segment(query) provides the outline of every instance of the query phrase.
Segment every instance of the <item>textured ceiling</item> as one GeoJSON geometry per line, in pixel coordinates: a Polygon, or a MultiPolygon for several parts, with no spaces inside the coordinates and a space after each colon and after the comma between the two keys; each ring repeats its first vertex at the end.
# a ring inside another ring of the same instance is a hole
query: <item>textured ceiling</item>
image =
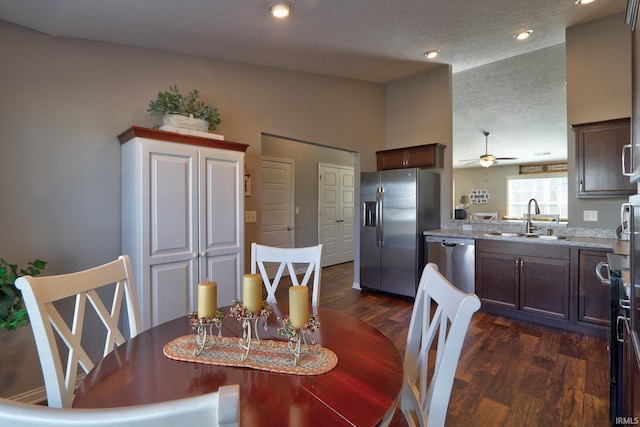
{"type": "Polygon", "coordinates": [[[600,0],[588,5],[575,5],[573,0],[292,0],[293,12],[288,20],[276,20],[268,14],[269,0],[119,0],[97,1],[77,0],[0,0],[0,19],[55,36],[93,40],[356,79],[374,82],[387,83],[428,70],[436,64],[451,64],[454,75],[454,167],[463,166],[470,153],[484,154],[484,130],[490,131],[489,152],[499,157],[519,157],[518,163],[548,161],[553,157],[566,158],[566,116],[564,80],[564,35],[567,27],[624,11],[626,0],[600,0]],[[527,28],[533,29],[533,36],[523,42],[516,42],[512,35],[527,28]],[[442,54],[432,63],[424,58],[423,52],[438,48],[442,54]],[[532,156],[534,152],[554,152],[543,159],[532,156]],[[527,70],[527,79],[517,71],[527,70]]]}

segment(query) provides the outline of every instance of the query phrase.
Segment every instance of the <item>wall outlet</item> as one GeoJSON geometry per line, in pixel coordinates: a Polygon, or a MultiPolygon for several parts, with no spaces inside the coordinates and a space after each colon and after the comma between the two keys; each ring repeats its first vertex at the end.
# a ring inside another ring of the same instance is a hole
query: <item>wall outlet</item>
{"type": "Polygon", "coordinates": [[[598,221],[598,211],[596,210],[584,210],[583,213],[583,220],[586,221],[598,221]]]}
{"type": "Polygon", "coordinates": [[[245,223],[255,223],[257,220],[257,215],[256,211],[246,211],[245,214],[245,223]]]}

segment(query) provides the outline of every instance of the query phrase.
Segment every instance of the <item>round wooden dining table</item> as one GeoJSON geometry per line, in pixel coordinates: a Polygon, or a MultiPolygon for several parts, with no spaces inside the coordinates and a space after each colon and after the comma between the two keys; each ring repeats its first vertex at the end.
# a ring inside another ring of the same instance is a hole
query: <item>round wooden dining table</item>
{"type": "MultiPolygon", "coordinates": [[[[375,426],[394,410],[401,388],[403,372],[402,360],[396,347],[389,339],[374,327],[356,318],[333,310],[317,308],[316,313],[321,328],[315,332],[316,342],[337,355],[337,365],[327,373],[316,375],[299,375],[278,373],[242,367],[233,367],[173,360],[163,354],[165,344],[181,336],[195,333],[185,316],[148,329],[111,352],[94,367],[81,383],[73,403],[73,408],[102,408],[128,406],[165,401],[213,392],[223,385],[240,384],[240,426],[375,426]]],[[[267,332],[260,326],[260,340],[285,340],[276,332],[280,325],[275,313],[283,313],[275,304],[274,311],[267,320],[267,332]]],[[[223,336],[238,337],[242,335],[242,329],[237,319],[230,317],[223,320],[223,336]]]]}

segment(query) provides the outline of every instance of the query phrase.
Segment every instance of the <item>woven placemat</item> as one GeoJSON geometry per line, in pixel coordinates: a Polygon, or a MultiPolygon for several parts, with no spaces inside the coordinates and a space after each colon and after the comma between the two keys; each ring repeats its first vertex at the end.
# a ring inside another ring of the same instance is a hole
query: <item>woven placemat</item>
{"type": "Polygon", "coordinates": [[[166,357],[176,360],[225,366],[248,368],[279,373],[299,375],[319,375],[330,371],[337,365],[338,359],[334,352],[324,347],[309,346],[305,349],[304,345],[297,365],[293,365],[294,356],[289,349],[287,342],[268,340],[262,340],[259,346],[250,350],[247,360],[242,361],[242,357],[246,351],[239,346],[239,338],[217,339],[215,345],[208,347],[198,356],[194,356],[194,351],[198,346],[196,342],[196,335],[190,334],[175,339],[164,345],[163,352],[166,357]]]}

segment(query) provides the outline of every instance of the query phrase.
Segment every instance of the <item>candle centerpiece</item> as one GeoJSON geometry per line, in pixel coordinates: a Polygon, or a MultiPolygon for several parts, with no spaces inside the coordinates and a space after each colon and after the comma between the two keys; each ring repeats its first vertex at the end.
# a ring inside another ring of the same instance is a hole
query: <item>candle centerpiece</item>
{"type": "Polygon", "coordinates": [[[198,346],[194,351],[195,356],[201,355],[207,344],[207,335],[211,336],[211,343],[215,345],[215,340],[213,332],[213,326],[218,327],[218,337],[222,337],[222,321],[226,316],[225,311],[217,308],[217,282],[204,282],[198,284],[198,310],[189,312],[189,320],[193,329],[197,330],[196,339],[198,346]]]}
{"type": "Polygon", "coordinates": [[[242,322],[243,334],[239,341],[240,346],[247,351],[241,357],[242,361],[246,360],[252,347],[256,347],[260,345],[260,339],[258,333],[258,320],[263,319],[265,332],[267,329],[267,318],[273,310],[267,302],[262,300],[262,277],[258,274],[245,274],[243,278],[242,301],[235,301],[231,309],[231,315],[235,317],[242,322]],[[255,334],[255,340],[252,339],[255,334]]]}
{"type": "MultiPolygon", "coordinates": [[[[297,365],[300,358],[301,350],[301,344],[304,342],[305,349],[308,348],[306,336],[315,332],[319,329],[320,324],[314,314],[309,312],[309,303],[308,288],[305,286],[293,286],[289,288],[289,315],[277,319],[284,325],[278,329],[278,333],[286,337],[288,341],[289,350],[294,354],[294,360],[293,364],[297,365]]],[[[315,338],[312,334],[310,343],[315,344],[315,338]]]]}

